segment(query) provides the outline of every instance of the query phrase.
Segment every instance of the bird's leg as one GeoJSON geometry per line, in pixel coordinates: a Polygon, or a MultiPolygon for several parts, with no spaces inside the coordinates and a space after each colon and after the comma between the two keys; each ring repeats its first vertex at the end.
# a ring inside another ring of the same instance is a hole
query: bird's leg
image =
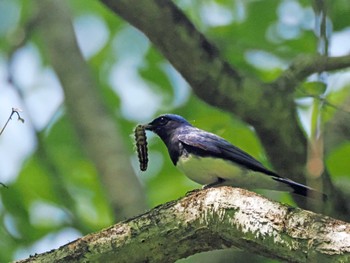
{"type": "Polygon", "coordinates": [[[206,189],[208,188],[220,186],[221,184],[225,182],[226,181],[222,178],[218,177],[216,182],[211,183],[209,184],[203,185],[202,189],[206,189]]]}

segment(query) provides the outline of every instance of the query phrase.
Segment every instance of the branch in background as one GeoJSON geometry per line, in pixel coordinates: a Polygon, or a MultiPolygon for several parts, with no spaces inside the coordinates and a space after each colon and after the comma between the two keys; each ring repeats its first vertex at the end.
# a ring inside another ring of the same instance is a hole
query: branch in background
{"type": "Polygon", "coordinates": [[[146,208],[145,197],[140,184],[131,167],[128,154],[116,123],[107,111],[100,95],[96,81],[90,71],[88,65],[82,56],[76,40],[68,8],[63,1],[45,0],[37,0],[37,17],[35,26],[41,37],[53,67],[62,85],[65,96],[65,104],[67,108],[67,113],[71,119],[72,123],[81,142],[88,155],[94,163],[106,191],[107,197],[110,201],[116,217],[119,220],[132,216],[141,212],[146,208]]]}
{"type": "Polygon", "coordinates": [[[218,49],[200,33],[186,16],[172,1],[166,0],[102,0],[101,2],[132,25],[142,31],[154,44],[157,48],[182,75],[190,84],[198,96],[216,106],[221,106],[224,100],[231,106],[234,97],[230,94],[226,93],[228,86],[232,92],[242,87],[242,79],[237,70],[233,68],[220,58],[218,49]],[[225,99],[227,97],[231,98],[229,100],[225,99]]]}
{"type": "Polygon", "coordinates": [[[129,220],[122,222],[100,232],[86,236],[59,248],[43,254],[33,256],[16,263],[33,262],[78,262],[82,261],[99,262],[172,262],[199,252],[228,248],[239,248],[268,257],[290,262],[346,262],[350,256],[350,224],[307,211],[283,205],[246,190],[228,187],[208,189],[189,193],[186,197],[160,206],[144,214],[129,220]]]}
{"type": "Polygon", "coordinates": [[[286,89],[289,92],[293,92],[300,82],[310,75],[314,73],[318,73],[322,72],[342,69],[350,67],[350,55],[338,57],[327,57],[318,55],[312,56],[306,56],[304,55],[297,58],[293,61],[288,69],[283,72],[279,78],[275,80],[272,84],[280,88],[286,89]]]}
{"type": "MultiPolygon", "coordinates": [[[[44,139],[45,135],[45,131],[38,131],[34,126],[29,114],[26,116],[30,119],[28,123],[35,137],[37,145],[36,152],[38,157],[38,161],[44,170],[45,170],[52,188],[53,195],[58,199],[63,206],[62,208],[68,216],[72,226],[78,229],[83,233],[91,233],[91,228],[82,222],[79,217],[78,207],[75,205],[73,196],[72,195],[65,186],[63,181],[63,177],[60,171],[57,167],[55,163],[54,159],[50,153],[44,139]]],[[[25,102],[24,95],[21,88],[14,78],[13,63],[13,56],[15,53],[24,43],[21,43],[21,45],[14,45],[10,53],[8,67],[8,74],[7,78],[10,84],[15,90],[22,101],[23,107],[28,108],[25,102]]],[[[26,31],[26,38],[30,36],[31,29],[30,31],[26,31]]],[[[30,112],[27,109],[26,112],[30,112]]]]}

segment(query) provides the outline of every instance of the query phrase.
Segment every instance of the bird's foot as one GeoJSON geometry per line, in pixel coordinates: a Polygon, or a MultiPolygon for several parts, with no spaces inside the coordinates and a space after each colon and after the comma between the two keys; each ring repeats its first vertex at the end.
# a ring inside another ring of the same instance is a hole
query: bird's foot
{"type": "Polygon", "coordinates": [[[207,189],[213,187],[221,186],[225,181],[223,178],[218,177],[216,182],[215,182],[208,184],[202,186],[202,189],[207,189]]]}

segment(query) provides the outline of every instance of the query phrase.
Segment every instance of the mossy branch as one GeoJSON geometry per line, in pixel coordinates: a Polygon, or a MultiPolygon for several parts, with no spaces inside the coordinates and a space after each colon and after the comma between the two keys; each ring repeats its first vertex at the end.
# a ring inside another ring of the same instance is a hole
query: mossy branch
{"type": "Polygon", "coordinates": [[[184,258],[196,253],[226,248],[239,248],[257,254],[290,262],[347,262],[350,258],[350,224],[318,214],[297,208],[290,207],[267,199],[257,194],[238,188],[222,187],[191,192],[183,198],[159,206],[146,213],[115,225],[99,232],[83,237],[52,251],[30,257],[16,263],[33,262],[161,262],[173,262],[180,258],[184,258]]]}

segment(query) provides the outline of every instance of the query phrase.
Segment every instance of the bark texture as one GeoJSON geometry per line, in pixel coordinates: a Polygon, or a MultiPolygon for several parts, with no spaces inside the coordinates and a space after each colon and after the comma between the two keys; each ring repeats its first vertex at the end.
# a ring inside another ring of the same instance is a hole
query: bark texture
{"type": "Polygon", "coordinates": [[[350,224],[315,213],[274,202],[256,194],[240,188],[222,187],[191,192],[184,198],[161,205],[146,213],[115,225],[100,232],[88,235],[52,251],[29,258],[16,263],[33,262],[157,262],[172,262],[199,252],[235,247],[254,253],[290,262],[348,262],[350,258],[350,224]]]}

